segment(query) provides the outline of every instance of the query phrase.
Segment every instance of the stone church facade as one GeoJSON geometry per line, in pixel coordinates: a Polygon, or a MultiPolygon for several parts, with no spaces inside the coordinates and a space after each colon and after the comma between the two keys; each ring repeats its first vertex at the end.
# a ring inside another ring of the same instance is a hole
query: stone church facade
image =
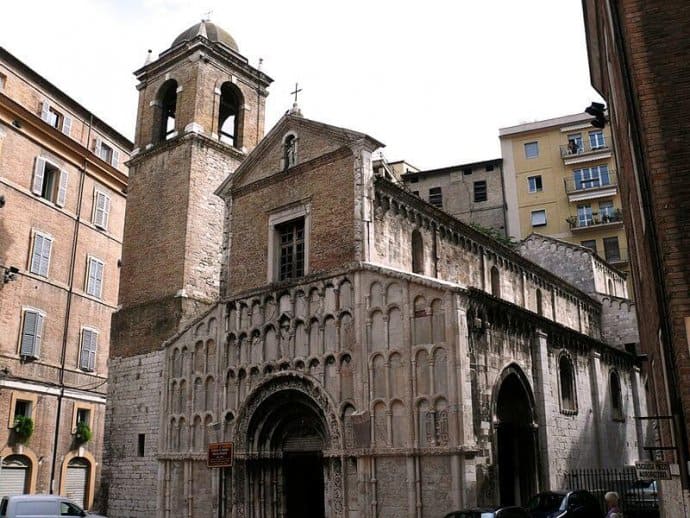
{"type": "Polygon", "coordinates": [[[627,466],[642,456],[643,435],[632,416],[645,414],[637,357],[601,337],[623,335],[603,328],[625,320],[607,317],[613,306],[597,296],[597,285],[625,285],[619,272],[570,250],[560,250],[564,260],[537,264],[414,196],[397,178],[374,175],[371,154],[383,145],[368,135],[306,119],[295,106],[263,137],[263,105],[270,79],[243,59],[230,35],[206,21],[184,33],[160,57],[137,72],[141,94],[135,152],[131,165],[121,281],[121,307],[113,321],[104,478],[109,516],[301,516],[318,517],[433,516],[476,503],[523,503],[538,490],[563,487],[565,472],[578,467],[627,466]],[[206,467],[207,444],[220,441],[234,443],[234,465],[221,470],[206,467]],[[582,266],[573,280],[548,268],[574,259],[582,266]]]}

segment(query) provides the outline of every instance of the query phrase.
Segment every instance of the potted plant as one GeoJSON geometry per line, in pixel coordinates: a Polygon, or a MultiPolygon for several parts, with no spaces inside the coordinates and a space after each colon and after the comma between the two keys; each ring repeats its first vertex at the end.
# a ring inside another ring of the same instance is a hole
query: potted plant
{"type": "Polygon", "coordinates": [[[22,444],[26,442],[32,436],[34,429],[34,422],[32,418],[28,416],[23,415],[19,415],[15,417],[15,423],[13,428],[16,439],[18,443],[22,444]]]}
{"type": "Polygon", "coordinates": [[[88,424],[83,421],[79,421],[76,426],[75,439],[78,444],[83,444],[91,440],[93,433],[88,424]]]}

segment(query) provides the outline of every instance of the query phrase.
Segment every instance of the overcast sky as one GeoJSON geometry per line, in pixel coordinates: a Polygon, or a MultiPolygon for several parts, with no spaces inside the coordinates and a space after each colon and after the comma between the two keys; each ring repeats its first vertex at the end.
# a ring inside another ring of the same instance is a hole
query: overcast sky
{"type": "Polygon", "coordinates": [[[590,85],[580,0],[396,0],[351,0],[344,2],[317,0],[223,0],[25,0],[3,2],[0,20],[0,45],[128,137],[133,138],[137,93],[132,72],[143,64],[148,48],[157,56],[183,31],[211,11],[211,20],[232,33],[242,54],[256,67],[259,57],[264,59],[263,70],[274,79],[268,100],[267,129],[291,106],[290,92],[297,80],[303,89],[299,103],[306,117],[365,132],[386,144],[384,154],[388,160],[404,159],[422,169],[499,157],[498,128],[581,111],[598,97],[590,85]]]}

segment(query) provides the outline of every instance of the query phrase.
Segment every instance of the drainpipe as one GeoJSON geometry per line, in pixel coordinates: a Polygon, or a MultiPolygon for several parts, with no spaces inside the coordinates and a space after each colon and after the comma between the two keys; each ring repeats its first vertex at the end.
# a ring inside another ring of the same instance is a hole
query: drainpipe
{"type": "Polygon", "coordinates": [[[434,277],[438,279],[438,230],[434,225],[433,230],[433,240],[432,244],[433,246],[432,250],[434,270],[434,277]]]}
{"type": "MultiPolygon", "coordinates": [[[[62,407],[65,386],[64,383],[64,378],[69,327],[74,286],[74,274],[79,231],[81,223],[81,210],[83,199],[84,180],[86,172],[87,160],[84,153],[79,184],[79,194],[76,212],[75,227],[70,260],[70,265],[68,286],[61,354],[61,360],[59,375],[59,390],[54,434],[53,438],[50,483],[50,494],[55,494],[55,478],[57,459],[57,454],[60,435],[60,430],[62,407]]],[[[88,150],[93,122],[93,115],[90,114],[86,143],[86,153],[88,150]]]]}

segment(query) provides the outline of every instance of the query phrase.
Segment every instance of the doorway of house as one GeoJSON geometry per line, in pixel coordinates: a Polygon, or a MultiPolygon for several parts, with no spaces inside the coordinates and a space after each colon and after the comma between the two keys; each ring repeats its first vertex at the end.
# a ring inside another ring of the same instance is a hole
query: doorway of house
{"type": "Polygon", "coordinates": [[[325,517],[323,464],[320,452],[285,453],[283,464],[283,471],[285,479],[286,507],[286,518],[321,518],[325,517]]]}

